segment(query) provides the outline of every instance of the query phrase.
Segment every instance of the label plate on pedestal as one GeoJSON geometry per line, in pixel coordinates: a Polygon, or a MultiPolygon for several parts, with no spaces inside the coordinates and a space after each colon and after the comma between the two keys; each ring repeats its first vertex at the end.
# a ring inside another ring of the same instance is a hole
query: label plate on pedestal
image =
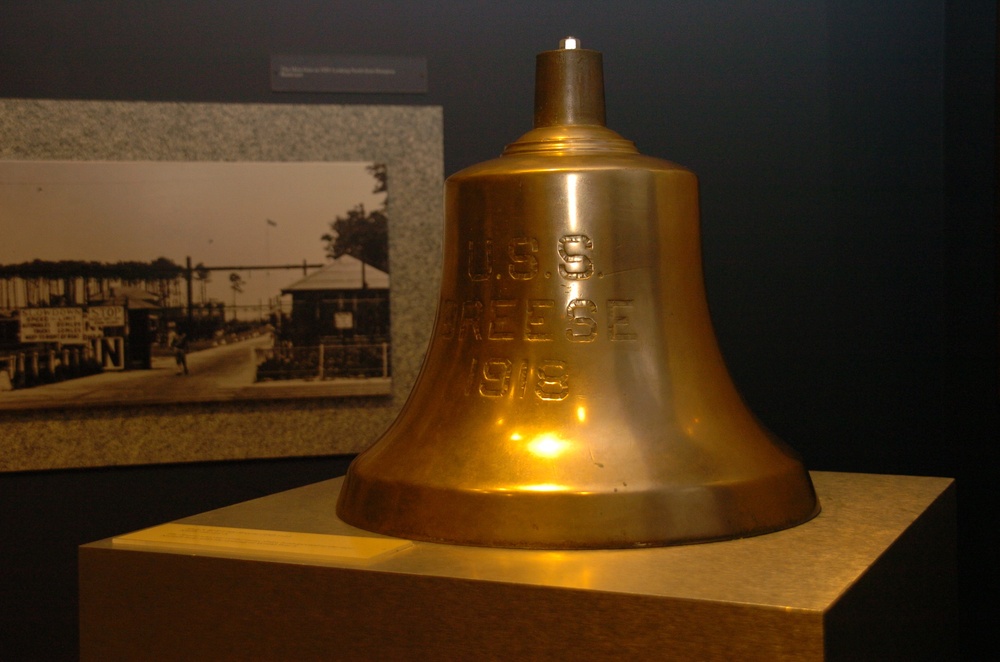
{"type": "Polygon", "coordinates": [[[228,554],[245,554],[260,558],[278,560],[326,560],[368,562],[387,554],[413,546],[411,541],[391,538],[336,535],[169,523],[116,537],[112,541],[115,546],[190,552],[224,552],[228,554]]]}

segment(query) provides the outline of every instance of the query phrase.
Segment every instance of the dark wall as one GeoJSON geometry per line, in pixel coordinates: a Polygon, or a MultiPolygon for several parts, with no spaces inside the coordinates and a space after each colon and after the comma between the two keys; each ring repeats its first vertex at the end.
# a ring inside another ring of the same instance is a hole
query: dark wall
{"type": "MultiPolygon", "coordinates": [[[[446,172],[492,157],[530,127],[534,56],[571,34],[604,53],[609,126],[636,142],[641,151],[689,166],[701,176],[706,279],[717,333],[735,380],[760,419],[803,454],[812,469],[956,476],[959,480],[962,580],[966,643],[983,636],[996,611],[981,597],[996,589],[995,562],[984,557],[992,523],[991,470],[996,465],[997,367],[995,171],[995,2],[914,0],[828,2],[651,0],[617,3],[580,0],[393,2],[274,0],[99,2],[0,2],[0,97],[287,103],[400,103],[444,106],[446,172]],[[271,53],[333,53],[426,56],[429,68],[429,93],[399,96],[278,94],[269,90],[268,67],[271,53]]],[[[345,459],[323,459],[0,475],[2,651],[19,642],[37,659],[71,655],[75,645],[75,545],[342,473],[345,459]]]]}

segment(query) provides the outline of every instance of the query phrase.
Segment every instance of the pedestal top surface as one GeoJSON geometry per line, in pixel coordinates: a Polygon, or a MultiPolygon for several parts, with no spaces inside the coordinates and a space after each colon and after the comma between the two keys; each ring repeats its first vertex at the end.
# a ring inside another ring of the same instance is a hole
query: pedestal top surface
{"type": "MultiPolygon", "coordinates": [[[[397,573],[597,591],[758,605],[795,610],[821,611],[833,604],[954,481],[944,478],[813,472],[811,476],[823,508],[819,516],[797,527],[751,538],[681,546],[619,550],[550,551],[483,548],[417,542],[402,550],[362,565],[324,561],[308,563],[376,572],[397,573]]],[[[334,510],[343,478],[337,478],[179,520],[183,524],[368,537],[385,537],[352,527],[338,519],[334,510]]],[[[241,558],[239,553],[208,551],[203,555],[241,558]]],[[[91,545],[110,548],[110,539],[91,545]]]]}

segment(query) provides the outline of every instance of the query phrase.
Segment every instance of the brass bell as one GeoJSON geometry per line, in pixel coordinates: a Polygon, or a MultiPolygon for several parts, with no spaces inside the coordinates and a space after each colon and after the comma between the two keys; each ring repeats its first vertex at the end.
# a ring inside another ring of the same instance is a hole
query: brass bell
{"type": "Polygon", "coordinates": [[[602,56],[570,39],[537,57],[534,128],[505,149],[501,157],[460,171],[447,179],[443,279],[436,321],[425,362],[408,401],[388,431],[349,466],[336,513],[348,524],[387,535],[436,542],[518,548],[617,548],[677,544],[750,536],[798,525],[820,510],[809,475],[793,452],[762,428],[739,396],[724,365],[710,321],[702,275],[697,178],[691,171],[672,163],[639,154],[633,144],[605,127],[602,56]]]}

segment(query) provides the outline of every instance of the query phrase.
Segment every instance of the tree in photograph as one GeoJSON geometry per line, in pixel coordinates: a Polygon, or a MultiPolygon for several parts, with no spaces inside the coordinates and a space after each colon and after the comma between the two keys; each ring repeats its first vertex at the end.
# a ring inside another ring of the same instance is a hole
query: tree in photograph
{"type": "Polygon", "coordinates": [[[375,163],[366,167],[366,171],[370,173],[376,181],[376,184],[373,193],[380,193],[387,192],[387,166],[383,163],[375,163]]]}
{"type": "Polygon", "coordinates": [[[331,233],[324,234],[321,238],[326,243],[325,250],[328,257],[336,259],[345,254],[349,255],[384,272],[388,272],[388,220],[384,212],[377,210],[367,214],[363,206],[359,205],[348,211],[345,217],[338,216],[331,224],[331,233]]]}
{"type": "Polygon", "coordinates": [[[206,302],[207,294],[207,285],[210,280],[210,272],[203,263],[200,262],[195,266],[193,276],[199,282],[200,300],[203,305],[206,302]]]}
{"type": "Polygon", "coordinates": [[[19,264],[0,265],[0,280],[6,281],[9,285],[6,297],[15,306],[28,306],[81,305],[104,300],[111,296],[113,284],[118,283],[126,287],[141,285],[147,292],[155,293],[161,306],[167,306],[185,269],[168,258],[161,257],[151,262],[121,261],[114,263],[104,263],[93,261],[69,260],[50,261],[37,259],[19,264]]]}
{"type": "Polygon", "coordinates": [[[167,307],[171,299],[171,295],[177,287],[177,283],[184,269],[168,258],[160,257],[153,261],[150,266],[150,280],[155,288],[154,292],[158,295],[159,303],[160,307],[167,307]]]}
{"type": "Polygon", "coordinates": [[[237,320],[237,294],[242,293],[245,282],[239,273],[234,272],[229,275],[230,287],[233,292],[233,319],[237,320]]]}
{"type": "MultiPolygon", "coordinates": [[[[388,254],[388,221],[384,200],[379,209],[367,213],[364,204],[359,204],[347,212],[345,216],[339,216],[329,224],[332,231],[321,236],[327,257],[336,259],[345,254],[349,255],[384,272],[389,273],[388,254]]],[[[376,163],[365,168],[375,181],[373,193],[387,193],[387,169],[385,164],[376,163]]]]}

